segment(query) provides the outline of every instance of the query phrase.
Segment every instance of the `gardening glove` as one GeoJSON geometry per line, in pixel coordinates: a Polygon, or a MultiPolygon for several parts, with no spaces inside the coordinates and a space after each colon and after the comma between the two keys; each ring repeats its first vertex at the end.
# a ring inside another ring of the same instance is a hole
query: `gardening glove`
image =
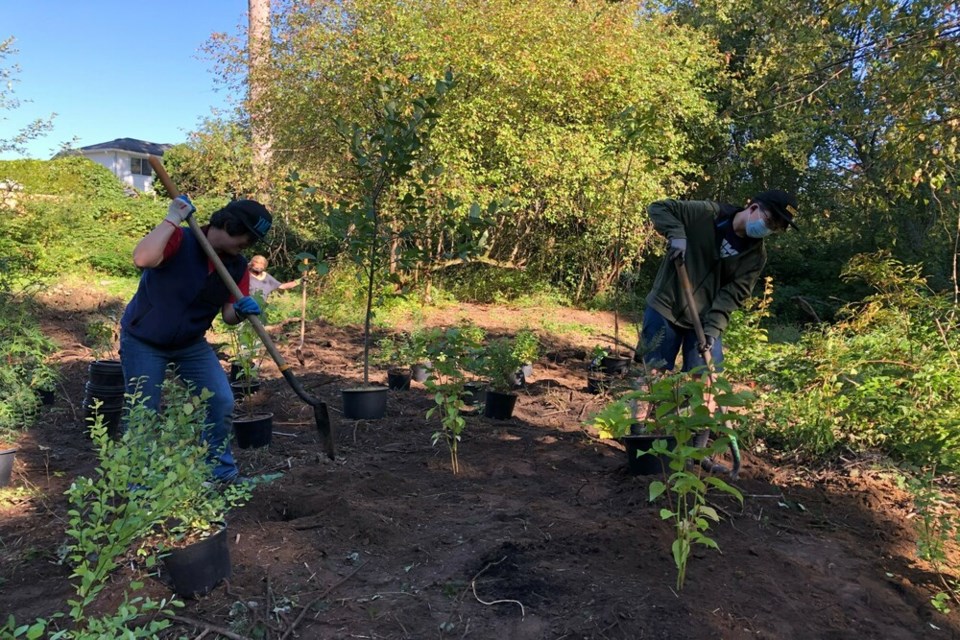
{"type": "Polygon", "coordinates": [[[698,344],[698,349],[701,354],[704,354],[711,351],[715,343],[716,339],[715,336],[705,335],[705,342],[698,344]]]}
{"type": "Polygon", "coordinates": [[[260,315],[261,311],[260,307],[254,298],[248,296],[244,296],[238,300],[233,304],[233,308],[238,317],[242,319],[250,315],[260,315]]]}
{"type": "Polygon", "coordinates": [[[196,210],[189,198],[185,195],[180,195],[172,200],[168,208],[168,214],[164,219],[179,227],[181,223],[189,218],[196,210]]]}
{"type": "Polygon", "coordinates": [[[673,238],[669,240],[668,256],[671,261],[679,260],[680,262],[684,262],[687,243],[686,238],[673,238]]]}

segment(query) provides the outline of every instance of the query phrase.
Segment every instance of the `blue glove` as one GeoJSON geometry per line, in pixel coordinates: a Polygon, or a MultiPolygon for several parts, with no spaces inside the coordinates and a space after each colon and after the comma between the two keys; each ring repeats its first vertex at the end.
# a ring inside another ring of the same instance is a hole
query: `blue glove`
{"type": "Polygon", "coordinates": [[[241,319],[249,315],[261,315],[261,310],[255,299],[249,296],[244,296],[235,302],[233,305],[234,310],[241,319]]]}
{"type": "Polygon", "coordinates": [[[168,213],[165,219],[178,227],[183,221],[187,219],[197,210],[186,195],[180,195],[172,200],[168,208],[168,213]]]}

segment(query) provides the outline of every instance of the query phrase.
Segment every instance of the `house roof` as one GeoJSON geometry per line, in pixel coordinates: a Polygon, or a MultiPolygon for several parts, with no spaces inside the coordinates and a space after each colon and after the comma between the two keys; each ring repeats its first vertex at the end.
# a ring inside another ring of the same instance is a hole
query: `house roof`
{"type": "Polygon", "coordinates": [[[119,138],[111,141],[82,147],[76,150],[80,152],[97,151],[108,151],[119,150],[134,153],[138,153],[147,154],[155,156],[162,156],[165,150],[169,149],[174,145],[170,144],[159,144],[131,138],[119,138]]]}

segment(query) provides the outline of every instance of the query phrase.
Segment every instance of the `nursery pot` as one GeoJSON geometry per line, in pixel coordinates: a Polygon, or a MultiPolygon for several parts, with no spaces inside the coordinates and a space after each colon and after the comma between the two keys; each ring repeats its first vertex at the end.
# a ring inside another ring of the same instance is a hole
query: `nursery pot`
{"type": "Polygon", "coordinates": [[[367,387],[342,390],[343,408],[343,416],[348,419],[379,419],[384,417],[386,410],[388,388],[383,386],[371,386],[367,387]]]}
{"type": "Polygon", "coordinates": [[[602,370],[609,375],[622,375],[626,373],[632,358],[625,356],[604,356],[601,360],[600,365],[602,370]]]}
{"type": "Polygon", "coordinates": [[[604,393],[609,389],[611,381],[607,375],[600,373],[588,373],[587,380],[587,390],[589,393],[596,394],[604,393]]]}
{"type": "Polygon", "coordinates": [[[239,448],[243,449],[264,447],[269,445],[272,439],[273,413],[258,413],[233,417],[233,425],[236,442],[239,448]]]}
{"type": "Polygon", "coordinates": [[[658,475],[669,471],[670,457],[661,455],[639,455],[639,452],[650,450],[655,440],[666,440],[668,448],[672,449],[676,447],[676,440],[673,436],[644,434],[642,435],[631,435],[623,436],[620,440],[626,449],[628,470],[631,475],[658,475]]]}
{"type": "Polygon", "coordinates": [[[464,389],[461,398],[462,401],[465,405],[472,406],[485,402],[487,393],[486,386],[484,383],[476,382],[468,382],[464,384],[464,389]]]}
{"type": "MultiPolygon", "coordinates": [[[[240,364],[235,363],[231,363],[231,366],[229,376],[229,380],[231,383],[245,380],[244,379],[243,368],[240,364]]],[[[253,378],[256,379],[258,372],[258,367],[252,367],[253,378]]]]}
{"type": "Polygon", "coordinates": [[[185,547],[171,550],[162,560],[174,591],[180,597],[194,597],[207,594],[221,581],[230,577],[231,569],[226,525],[215,533],[206,538],[185,547]]]}
{"type": "Polygon", "coordinates": [[[410,371],[399,369],[390,369],[388,372],[388,387],[392,390],[409,390],[412,377],[412,371],[410,371]]]}
{"type": "Polygon", "coordinates": [[[98,412],[102,417],[109,436],[115,439],[120,436],[120,423],[125,401],[125,388],[122,382],[122,373],[119,377],[115,377],[112,385],[103,385],[87,382],[84,387],[85,393],[83,402],[84,414],[84,425],[88,430],[92,420],[98,412]],[[95,406],[98,400],[101,404],[97,410],[95,406]]]}
{"type": "Polygon", "coordinates": [[[511,419],[517,399],[517,394],[499,392],[492,390],[488,390],[486,394],[486,399],[484,407],[484,416],[489,418],[500,419],[511,419]]]}
{"type": "Polygon", "coordinates": [[[412,379],[420,383],[424,383],[429,376],[431,368],[431,364],[427,362],[425,363],[418,363],[411,366],[412,379]]]}
{"type": "Polygon", "coordinates": [[[533,377],[533,365],[530,363],[523,363],[520,370],[523,376],[524,380],[533,377]]]}
{"type": "Polygon", "coordinates": [[[53,405],[55,401],[55,394],[53,390],[41,389],[36,392],[42,404],[46,406],[53,405]]]}
{"type": "Polygon", "coordinates": [[[0,487],[6,487],[10,482],[15,455],[18,449],[14,447],[15,448],[0,449],[0,487]]]}
{"type": "Polygon", "coordinates": [[[247,395],[251,395],[259,391],[261,384],[260,380],[251,380],[249,381],[242,380],[238,381],[232,382],[230,384],[235,400],[243,399],[247,395]]]}
{"type": "Polygon", "coordinates": [[[91,384],[103,387],[117,387],[121,388],[125,387],[122,368],[120,361],[114,360],[97,360],[90,363],[88,370],[88,380],[91,384]]]}

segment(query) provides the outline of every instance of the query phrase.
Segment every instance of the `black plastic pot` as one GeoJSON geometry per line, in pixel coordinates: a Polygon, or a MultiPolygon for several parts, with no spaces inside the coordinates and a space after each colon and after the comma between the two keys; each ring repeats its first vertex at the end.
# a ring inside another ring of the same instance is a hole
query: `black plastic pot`
{"type": "Polygon", "coordinates": [[[272,441],[273,413],[262,413],[257,414],[234,416],[233,423],[236,444],[242,449],[267,447],[272,441]]]}
{"type": "Polygon", "coordinates": [[[587,377],[587,392],[594,394],[598,394],[605,393],[610,388],[611,380],[606,374],[598,373],[589,373],[587,377]]]}
{"type": "Polygon", "coordinates": [[[36,392],[38,397],[43,405],[48,406],[53,405],[55,401],[55,394],[53,390],[37,390],[36,392]]]}
{"type": "Polygon", "coordinates": [[[468,382],[464,384],[464,389],[461,398],[462,401],[465,405],[472,406],[485,402],[487,393],[486,386],[484,383],[476,382],[468,382]]]}
{"type": "Polygon", "coordinates": [[[19,449],[15,448],[4,449],[0,450],[0,487],[4,487],[8,485],[11,478],[13,465],[16,453],[19,449]]]}
{"type": "Polygon", "coordinates": [[[429,375],[431,368],[430,363],[418,363],[411,366],[412,379],[417,382],[422,383],[426,381],[429,375]]]}
{"type": "Polygon", "coordinates": [[[388,388],[383,386],[372,386],[364,388],[342,389],[343,409],[343,416],[348,419],[378,419],[383,418],[386,412],[388,388]]]}
{"type": "MultiPolygon", "coordinates": [[[[113,379],[113,384],[107,385],[102,385],[89,382],[85,383],[85,392],[83,404],[84,414],[84,423],[88,429],[97,414],[101,415],[106,426],[108,435],[115,439],[121,435],[120,424],[125,401],[125,389],[123,382],[122,374],[113,379]],[[99,401],[99,408],[95,407],[99,401]]],[[[101,376],[96,379],[105,379],[101,376]]]]}
{"type": "Polygon", "coordinates": [[[178,596],[190,598],[207,594],[223,580],[230,577],[231,569],[226,525],[212,535],[186,547],[171,550],[162,560],[173,590],[178,596]]]}
{"type": "Polygon", "coordinates": [[[248,381],[244,380],[239,380],[241,381],[231,382],[230,384],[235,400],[239,400],[243,398],[247,395],[251,395],[259,391],[261,384],[260,380],[252,380],[248,381]]]}
{"type": "Polygon", "coordinates": [[[626,450],[628,471],[632,475],[658,475],[669,471],[670,457],[662,455],[652,455],[648,454],[640,455],[639,452],[649,451],[656,440],[666,440],[668,448],[672,449],[676,447],[676,439],[672,436],[644,434],[642,435],[631,435],[625,436],[620,439],[626,450]]]}
{"type": "Polygon", "coordinates": [[[626,373],[629,367],[632,358],[625,356],[605,356],[601,359],[600,366],[602,371],[609,375],[622,375],[626,373]]]}
{"type": "Polygon", "coordinates": [[[97,360],[90,363],[88,370],[88,382],[94,385],[102,387],[124,387],[124,380],[122,368],[120,361],[114,360],[97,360]]]}
{"type": "Polygon", "coordinates": [[[392,390],[409,390],[412,377],[412,371],[408,371],[400,369],[390,369],[387,374],[388,378],[388,388],[392,390]]]}
{"type": "Polygon", "coordinates": [[[489,418],[498,419],[511,419],[517,399],[517,394],[499,392],[488,389],[484,407],[484,416],[489,418]]]}

